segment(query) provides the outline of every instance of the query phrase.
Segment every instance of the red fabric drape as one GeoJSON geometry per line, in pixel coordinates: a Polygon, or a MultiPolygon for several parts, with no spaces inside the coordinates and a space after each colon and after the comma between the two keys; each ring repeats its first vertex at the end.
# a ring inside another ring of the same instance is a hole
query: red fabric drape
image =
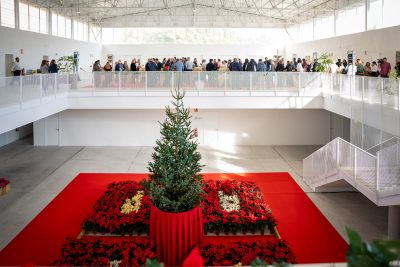
{"type": "Polygon", "coordinates": [[[202,244],[204,236],[202,213],[201,209],[197,207],[189,211],[180,213],[171,213],[162,211],[152,206],[150,218],[150,238],[157,244],[157,254],[159,261],[163,262],[168,266],[180,266],[195,245],[202,244]]]}

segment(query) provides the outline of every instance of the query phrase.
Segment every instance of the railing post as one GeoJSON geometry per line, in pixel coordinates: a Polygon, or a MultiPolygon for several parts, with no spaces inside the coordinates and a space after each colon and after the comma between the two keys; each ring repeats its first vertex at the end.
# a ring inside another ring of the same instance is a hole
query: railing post
{"type": "Polygon", "coordinates": [[[95,90],[95,80],[96,76],[95,78],[95,73],[93,70],[92,75],[92,89],[95,90]]]}
{"type": "MultiPolygon", "coordinates": [[[[275,72],[274,75],[273,79],[275,76],[275,81],[274,83],[274,78],[272,81],[274,85],[274,96],[277,96],[277,90],[278,76],[278,72],[275,72]]],[[[268,76],[268,73],[267,74],[268,76]]]]}
{"type": "Polygon", "coordinates": [[[333,73],[330,73],[330,95],[332,98],[333,92],[333,73]]]}
{"type": "Polygon", "coordinates": [[[377,152],[376,163],[376,190],[378,193],[379,189],[379,179],[380,165],[379,167],[380,163],[380,151],[377,152]]]}
{"type": "Polygon", "coordinates": [[[250,77],[249,78],[250,84],[250,88],[249,95],[252,96],[252,88],[253,84],[252,79],[252,72],[250,72],[250,77]]]}
{"type": "Polygon", "coordinates": [[[224,90],[224,96],[226,96],[227,84],[227,73],[225,70],[224,75],[224,80],[225,82],[224,87],[225,85],[224,90]]]}
{"type": "Polygon", "coordinates": [[[339,96],[341,96],[342,92],[342,74],[339,74],[339,96]]]}
{"type": "Polygon", "coordinates": [[[356,187],[357,179],[357,175],[356,177],[357,171],[357,152],[356,147],[353,147],[354,151],[354,179],[355,185],[356,187]]]}
{"type": "Polygon", "coordinates": [[[39,74],[40,87],[39,92],[40,90],[40,103],[42,103],[43,86],[43,74],[39,74]]]}
{"type": "Polygon", "coordinates": [[[148,81],[148,73],[149,72],[145,71],[145,96],[147,96],[148,81]]]}
{"type": "Polygon", "coordinates": [[[22,77],[24,76],[19,76],[19,89],[20,93],[19,91],[20,95],[19,93],[20,110],[22,110],[22,103],[23,99],[22,98],[23,92],[22,81],[22,77]]]}
{"type": "Polygon", "coordinates": [[[301,73],[302,72],[298,72],[297,79],[298,77],[298,92],[302,91],[301,90],[301,75],[300,77],[301,73]]]}
{"type": "Polygon", "coordinates": [[[171,71],[171,89],[173,92],[174,88],[174,71],[171,71]]]}

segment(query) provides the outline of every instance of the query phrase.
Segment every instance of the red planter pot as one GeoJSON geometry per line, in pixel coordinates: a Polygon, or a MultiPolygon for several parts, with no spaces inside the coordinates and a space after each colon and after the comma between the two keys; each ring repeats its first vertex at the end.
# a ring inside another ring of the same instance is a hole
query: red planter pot
{"type": "Polygon", "coordinates": [[[150,238],[156,243],[158,260],[169,266],[177,266],[181,265],[186,257],[190,252],[194,245],[198,245],[203,243],[204,233],[203,221],[201,208],[197,207],[187,212],[177,213],[164,212],[154,207],[151,208],[150,223],[150,238]]]}

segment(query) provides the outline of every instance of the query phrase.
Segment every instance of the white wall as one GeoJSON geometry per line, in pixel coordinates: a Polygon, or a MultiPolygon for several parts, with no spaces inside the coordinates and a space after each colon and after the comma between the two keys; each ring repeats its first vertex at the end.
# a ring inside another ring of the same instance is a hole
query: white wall
{"type": "Polygon", "coordinates": [[[192,59],[196,57],[199,60],[203,58],[207,60],[210,58],[230,59],[236,56],[243,58],[263,58],[266,56],[270,57],[276,53],[276,49],[261,44],[259,45],[211,45],[199,44],[195,45],[175,44],[159,44],[137,45],[134,44],[130,45],[103,45],[102,65],[105,61],[108,54],[114,54],[114,60],[121,59],[131,61],[133,57],[140,57],[143,65],[148,58],[158,57],[160,59],[167,57],[171,57],[175,56],[180,57],[191,57],[192,59]]]}
{"type": "MultiPolygon", "coordinates": [[[[193,117],[192,122],[194,128],[199,128],[199,140],[201,144],[212,145],[218,144],[235,145],[315,145],[326,144],[330,137],[330,117],[329,112],[322,110],[204,110],[197,113],[192,113],[193,117]]],[[[94,146],[145,146],[154,145],[155,141],[159,136],[160,127],[157,121],[163,121],[165,115],[163,110],[67,110],[59,114],[59,138],[61,146],[79,146],[83,145],[94,146]]]]}
{"type": "Polygon", "coordinates": [[[95,60],[100,58],[101,54],[102,46],[97,44],[57,37],[49,35],[18,30],[0,26],[0,77],[6,76],[6,71],[10,71],[5,69],[5,54],[12,54],[21,58],[21,65],[26,69],[38,69],[42,60],[44,55],[49,56],[49,59],[57,59],[62,56],[73,55],[74,51],[80,51],[80,66],[87,69],[95,60]]]}
{"type": "Polygon", "coordinates": [[[295,54],[299,57],[303,58],[306,56],[312,57],[313,52],[317,52],[318,56],[325,52],[332,53],[335,61],[339,58],[347,58],[347,51],[354,51],[354,59],[361,58],[364,62],[371,61],[375,61],[379,58],[387,57],[393,68],[394,67],[396,58],[395,57],[396,51],[400,51],[400,26],[399,26],[353,34],[320,40],[290,45],[285,48],[286,58],[291,59],[293,54],[295,54]]]}

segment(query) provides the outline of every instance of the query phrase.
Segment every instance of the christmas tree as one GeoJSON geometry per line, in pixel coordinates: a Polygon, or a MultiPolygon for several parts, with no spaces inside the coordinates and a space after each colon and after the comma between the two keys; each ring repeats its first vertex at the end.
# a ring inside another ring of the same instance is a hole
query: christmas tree
{"type": "Polygon", "coordinates": [[[190,115],[189,108],[185,108],[183,102],[184,94],[177,88],[172,95],[174,99],[173,103],[174,109],[166,106],[166,119],[161,125],[161,138],[156,141],[156,146],[152,155],[153,162],[149,162],[148,170],[150,171],[150,178],[147,186],[149,190],[151,198],[155,206],[159,209],[168,212],[184,212],[192,209],[200,203],[202,191],[201,183],[202,177],[199,173],[202,166],[200,163],[201,155],[197,150],[198,144],[195,139],[194,130],[191,129],[190,115]]]}

